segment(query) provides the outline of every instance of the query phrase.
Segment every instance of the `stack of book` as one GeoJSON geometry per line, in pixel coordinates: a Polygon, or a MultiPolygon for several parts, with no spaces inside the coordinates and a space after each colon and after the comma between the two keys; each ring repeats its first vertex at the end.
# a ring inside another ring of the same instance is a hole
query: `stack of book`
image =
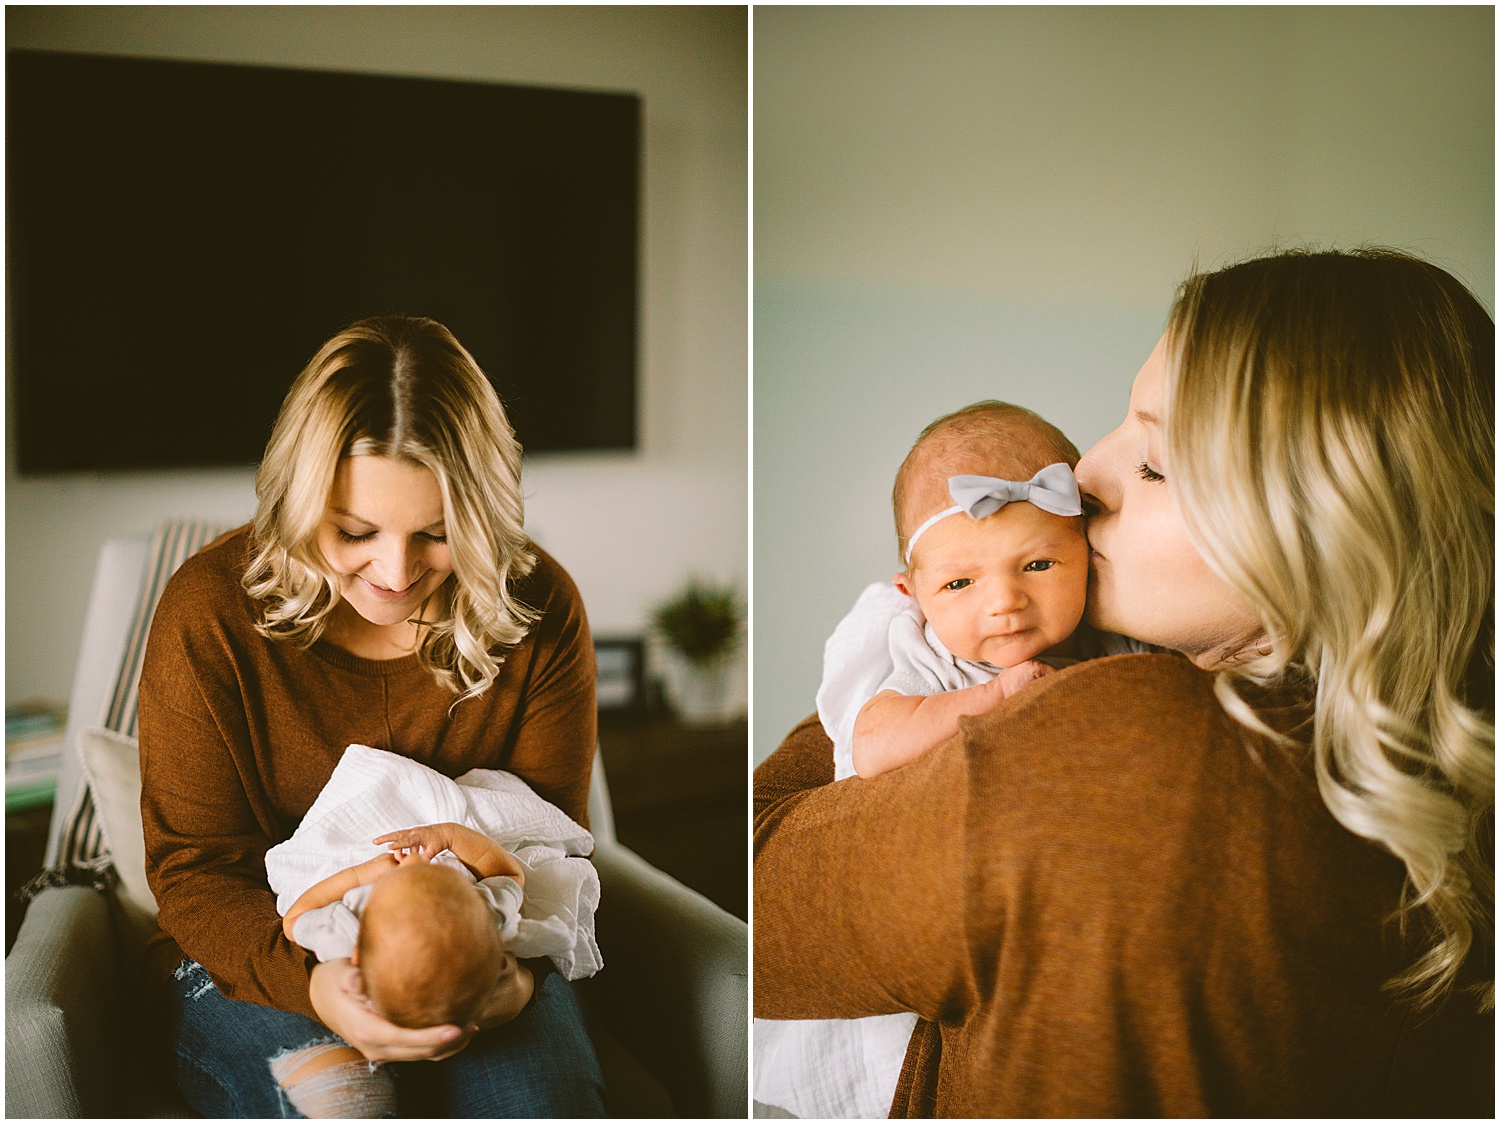
{"type": "Polygon", "coordinates": [[[65,745],[66,708],[55,704],[28,702],[7,707],[5,712],[6,746],[5,788],[7,813],[52,801],[62,764],[65,745]]]}

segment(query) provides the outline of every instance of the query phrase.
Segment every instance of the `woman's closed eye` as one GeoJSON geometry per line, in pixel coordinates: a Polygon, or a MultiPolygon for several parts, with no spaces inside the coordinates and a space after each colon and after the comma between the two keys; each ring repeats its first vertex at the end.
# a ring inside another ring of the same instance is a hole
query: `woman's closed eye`
{"type": "MultiPolygon", "coordinates": [[[[377,532],[371,531],[356,535],[336,527],[336,533],[339,538],[346,543],[355,544],[366,542],[374,538],[377,532]]],[[[444,544],[448,541],[445,535],[423,532],[417,535],[417,537],[439,545],[444,544]]]]}
{"type": "Polygon", "coordinates": [[[1148,463],[1142,461],[1136,468],[1137,474],[1144,480],[1151,482],[1159,482],[1165,480],[1165,476],[1150,467],[1148,463]]]}

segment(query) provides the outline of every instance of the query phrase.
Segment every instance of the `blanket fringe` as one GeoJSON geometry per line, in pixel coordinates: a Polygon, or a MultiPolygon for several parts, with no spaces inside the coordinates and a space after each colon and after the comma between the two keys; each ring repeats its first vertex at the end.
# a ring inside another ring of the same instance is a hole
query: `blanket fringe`
{"type": "Polygon", "coordinates": [[[103,892],[112,891],[118,886],[119,876],[113,865],[111,856],[106,853],[84,863],[73,863],[44,869],[32,877],[15,892],[14,897],[20,904],[28,904],[47,888],[66,886],[84,886],[103,892]]]}

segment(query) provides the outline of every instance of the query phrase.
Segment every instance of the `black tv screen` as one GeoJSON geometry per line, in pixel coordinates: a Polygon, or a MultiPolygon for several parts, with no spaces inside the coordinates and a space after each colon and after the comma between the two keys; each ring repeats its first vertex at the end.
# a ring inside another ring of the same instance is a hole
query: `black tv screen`
{"type": "Polygon", "coordinates": [[[431,316],[449,327],[495,383],[526,451],[629,449],[635,444],[639,98],[633,95],[433,80],[11,50],[7,55],[7,207],[14,429],[22,473],[252,464],[260,459],[277,410],[293,378],[325,339],[356,319],[389,312],[431,316]]]}

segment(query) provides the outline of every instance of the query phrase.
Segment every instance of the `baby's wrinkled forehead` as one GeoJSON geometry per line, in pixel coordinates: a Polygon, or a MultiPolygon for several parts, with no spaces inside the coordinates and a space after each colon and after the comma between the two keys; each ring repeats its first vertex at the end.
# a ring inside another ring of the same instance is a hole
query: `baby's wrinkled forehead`
{"type": "Polygon", "coordinates": [[[897,491],[894,497],[898,536],[903,549],[910,535],[924,520],[952,505],[948,478],[965,475],[989,476],[1011,481],[1027,481],[1048,465],[1058,463],[1077,464],[1077,451],[1049,426],[1028,423],[1028,418],[991,425],[976,433],[971,429],[940,430],[927,436],[911,450],[898,476],[897,491]]]}

